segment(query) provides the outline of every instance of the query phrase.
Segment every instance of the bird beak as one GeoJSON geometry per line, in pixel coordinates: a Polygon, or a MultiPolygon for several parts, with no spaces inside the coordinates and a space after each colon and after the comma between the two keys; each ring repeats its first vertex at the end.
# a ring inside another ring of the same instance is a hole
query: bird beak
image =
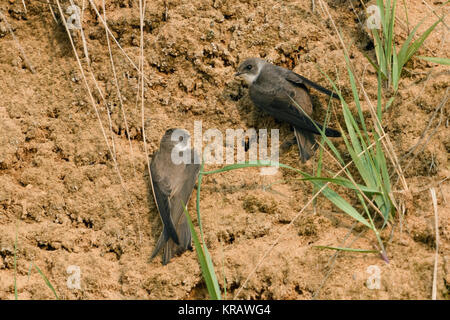
{"type": "Polygon", "coordinates": [[[242,73],[241,72],[237,72],[233,75],[236,77],[240,76],[242,73]]]}

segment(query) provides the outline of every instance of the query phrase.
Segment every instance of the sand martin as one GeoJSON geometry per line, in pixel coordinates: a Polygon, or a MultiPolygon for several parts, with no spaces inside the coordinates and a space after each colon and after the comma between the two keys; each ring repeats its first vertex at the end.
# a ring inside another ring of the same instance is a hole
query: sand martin
{"type": "MultiPolygon", "coordinates": [[[[314,134],[321,134],[314,125],[313,122],[323,131],[322,124],[310,119],[313,111],[313,104],[307,86],[312,87],[332,97],[337,98],[337,95],[315,83],[285,68],[274,65],[260,58],[248,58],[238,68],[235,76],[239,76],[243,78],[249,86],[250,97],[252,101],[257,107],[279,120],[284,121],[290,124],[294,127],[294,131],[300,151],[300,157],[303,162],[307,161],[313,154],[316,147],[314,134]],[[296,107],[295,102],[303,109],[304,113],[296,107]]],[[[341,135],[339,131],[329,128],[325,128],[325,135],[329,137],[340,137],[341,135]]]]}
{"type": "Polygon", "coordinates": [[[190,148],[190,135],[186,130],[178,129],[169,129],[165,133],[161,140],[159,149],[154,155],[150,167],[153,194],[163,225],[163,229],[151,256],[152,260],[164,246],[163,261],[163,265],[167,264],[174,255],[179,255],[188,249],[192,250],[191,241],[191,232],[184,211],[182,203],[187,204],[194,188],[200,167],[200,164],[194,164],[194,157],[197,157],[195,151],[190,148]],[[173,154],[183,152],[190,155],[190,164],[173,162],[173,154]],[[184,144],[180,143],[182,140],[184,144]]]}

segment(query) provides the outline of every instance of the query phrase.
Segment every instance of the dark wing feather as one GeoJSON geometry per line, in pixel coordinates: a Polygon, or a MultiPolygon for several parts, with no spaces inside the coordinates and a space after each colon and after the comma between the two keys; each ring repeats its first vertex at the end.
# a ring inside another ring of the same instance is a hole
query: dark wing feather
{"type": "Polygon", "coordinates": [[[340,99],[338,95],[323,87],[304,77],[292,71],[285,69],[285,79],[296,85],[305,85],[313,88],[333,98],[338,99],[340,99]]]}
{"type": "Polygon", "coordinates": [[[153,251],[151,255],[150,260],[154,258],[159,252],[164,245],[170,240],[167,232],[164,232],[164,229],[163,229],[153,251]]]}
{"type": "Polygon", "coordinates": [[[314,153],[315,149],[317,148],[317,144],[315,142],[315,137],[313,133],[306,131],[299,131],[294,128],[294,131],[297,142],[299,148],[300,156],[301,160],[303,163],[310,159],[314,153]]]}
{"type": "MultiPolygon", "coordinates": [[[[316,134],[320,134],[320,133],[309,118],[301,111],[294,104],[296,94],[294,88],[288,88],[279,86],[270,88],[261,86],[257,83],[254,83],[250,88],[250,96],[255,105],[275,118],[293,125],[296,129],[309,131],[316,134]]],[[[297,102],[302,108],[308,109],[308,107],[305,103],[297,102]]],[[[307,112],[310,110],[305,110],[303,111],[307,112]]],[[[319,129],[323,126],[319,125],[319,129]]]]}
{"type": "Polygon", "coordinates": [[[163,264],[167,264],[174,255],[178,255],[191,248],[191,232],[184,211],[183,204],[187,205],[195,185],[198,174],[200,168],[200,164],[191,164],[185,165],[181,164],[172,168],[174,173],[181,177],[181,181],[177,181],[178,185],[172,187],[170,196],[167,197],[170,209],[170,220],[173,224],[177,235],[178,243],[175,243],[172,238],[165,241],[163,239],[159,240],[155,249],[159,249],[164,245],[163,264]]]}
{"type": "Polygon", "coordinates": [[[170,185],[163,179],[155,168],[156,155],[150,166],[151,170],[152,180],[152,186],[157,207],[164,227],[163,232],[167,233],[168,237],[164,238],[172,238],[174,242],[178,244],[179,240],[175,228],[171,215],[171,207],[170,196],[172,192],[170,185]]]}
{"type": "Polygon", "coordinates": [[[178,235],[180,241],[178,243],[182,248],[186,249],[190,246],[191,242],[191,236],[190,229],[186,217],[184,213],[183,202],[187,207],[187,204],[193,191],[200,167],[200,164],[187,164],[183,172],[184,180],[182,185],[172,197],[171,196],[170,202],[172,209],[172,220],[178,235]]]}
{"type": "MultiPolygon", "coordinates": [[[[250,96],[255,105],[275,118],[279,120],[289,123],[299,130],[308,131],[317,134],[321,134],[317,128],[324,129],[321,124],[309,118],[312,114],[313,105],[307,88],[303,82],[303,78],[287,69],[271,65],[267,65],[262,69],[258,78],[250,87],[250,96]],[[287,79],[296,79],[296,82],[290,81],[287,79]],[[302,111],[298,109],[297,105],[301,107],[302,111]]],[[[335,130],[329,128],[325,128],[325,135],[333,137],[339,137],[340,133],[335,130]]]]}

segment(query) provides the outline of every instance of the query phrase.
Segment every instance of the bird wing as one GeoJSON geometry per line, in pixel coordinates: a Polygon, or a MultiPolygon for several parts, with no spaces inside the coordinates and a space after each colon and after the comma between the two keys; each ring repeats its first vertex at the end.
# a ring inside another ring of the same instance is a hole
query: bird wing
{"type": "Polygon", "coordinates": [[[152,186],[153,192],[157,206],[158,211],[160,215],[164,228],[163,233],[166,232],[169,237],[173,239],[175,243],[179,243],[178,235],[177,235],[171,214],[172,209],[172,205],[170,199],[173,192],[169,181],[164,173],[165,173],[164,169],[161,169],[159,165],[158,165],[160,153],[158,151],[154,157],[150,166],[150,170],[152,178],[152,186]]]}
{"type": "Polygon", "coordinates": [[[303,86],[297,86],[293,88],[293,93],[292,100],[290,100],[292,108],[296,109],[302,117],[307,117],[303,114],[305,113],[309,116],[311,116],[313,112],[313,104],[308,90],[306,86],[302,85],[303,86]],[[298,106],[299,107],[305,112],[298,110],[298,106]]]}
{"type": "Polygon", "coordinates": [[[183,177],[183,181],[180,183],[179,187],[175,193],[170,197],[170,204],[172,209],[171,216],[180,241],[179,245],[185,249],[189,247],[191,243],[191,234],[190,229],[184,212],[183,203],[186,207],[187,205],[195,185],[200,168],[200,164],[186,164],[182,173],[183,177]]]}
{"type": "Polygon", "coordinates": [[[198,174],[200,168],[200,164],[189,164],[185,165],[180,165],[176,167],[180,169],[175,171],[182,177],[182,180],[178,182],[178,188],[172,188],[172,193],[169,198],[169,201],[171,209],[171,217],[180,243],[176,244],[170,240],[166,242],[163,257],[163,264],[167,264],[173,256],[183,253],[186,249],[191,249],[191,231],[186,217],[184,213],[183,203],[186,207],[193,190],[198,174]]]}
{"type": "Polygon", "coordinates": [[[339,99],[338,95],[325,88],[306,78],[292,71],[283,68],[283,72],[285,75],[285,79],[290,82],[298,86],[300,85],[304,86],[308,86],[313,88],[329,96],[334,98],[339,99]]]}
{"type": "MultiPolygon", "coordinates": [[[[274,66],[276,71],[269,67],[262,70],[259,77],[250,87],[250,96],[255,105],[279,120],[289,123],[299,130],[304,130],[309,131],[315,134],[321,134],[315,125],[322,129],[323,125],[307,117],[312,115],[313,105],[309,94],[308,89],[302,81],[302,77],[296,82],[289,81],[288,79],[298,75],[284,68],[274,66]]],[[[336,137],[340,136],[339,132],[329,128],[325,128],[325,135],[336,137]]]]}
{"type": "Polygon", "coordinates": [[[256,82],[250,87],[250,96],[255,105],[264,111],[268,113],[277,119],[288,123],[301,130],[307,130],[317,134],[319,133],[312,122],[304,113],[304,112],[309,115],[312,114],[312,103],[306,87],[297,87],[282,78],[269,82],[270,85],[256,82]],[[299,110],[293,101],[304,110],[303,111],[299,110]]]}

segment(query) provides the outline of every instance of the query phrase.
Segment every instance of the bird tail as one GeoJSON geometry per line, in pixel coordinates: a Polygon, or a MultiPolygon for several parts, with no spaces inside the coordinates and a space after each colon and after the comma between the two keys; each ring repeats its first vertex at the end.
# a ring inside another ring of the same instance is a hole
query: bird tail
{"type": "Polygon", "coordinates": [[[341,137],[341,133],[340,132],[336,130],[331,128],[325,127],[325,131],[322,124],[318,122],[311,119],[306,119],[307,123],[302,125],[304,126],[298,128],[302,131],[306,130],[316,134],[321,135],[320,130],[319,132],[318,128],[323,131],[327,137],[341,137]]]}
{"type": "MultiPolygon", "coordinates": [[[[162,262],[165,266],[171,259],[171,258],[177,255],[181,255],[184,251],[192,249],[191,242],[191,232],[186,218],[187,217],[183,216],[179,219],[182,219],[181,223],[178,225],[177,230],[179,241],[179,245],[175,243],[172,239],[167,236],[167,240],[163,242],[158,241],[157,245],[154,251],[155,252],[158,248],[158,252],[164,244],[164,250],[162,262]],[[160,247],[157,246],[160,245],[160,247]]],[[[157,253],[152,255],[152,259],[157,253]]]]}
{"type": "Polygon", "coordinates": [[[315,137],[313,133],[312,132],[304,131],[300,131],[294,128],[294,132],[297,142],[299,148],[300,158],[303,163],[310,159],[314,153],[318,145],[315,142],[315,137]]]}
{"type": "Polygon", "coordinates": [[[150,258],[151,261],[160,251],[163,247],[163,254],[162,261],[163,265],[166,265],[170,260],[177,252],[177,248],[179,247],[171,238],[169,234],[168,234],[164,229],[159,238],[150,258]]]}
{"type": "Polygon", "coordinates": [[[167,243],[170,237],[168,233],[165,230],[163,226],[163,230],[152,253],[150,259],[151,260],[156,256],[164,245],[165,244],[167,243]]]}
{"type": "Polygon", "coordinates": [[[163,265],[166,265],[175,254],[176,253],[177,245],[171,240],[170,240],[165,244],[163,256],[163,262],[162,260],[163,265]]]}
{"type": "Polygon", "coordinates": [[[320,131],[324,131],[325,135],[328,137],[341,137],[341,133],[337,130],[326,127],[325,126],[325,130],[324,127],[320,122],[315,121],[308,116],[302,109],[301,112],[307,116],[298,117],[294,123],[290,123],[295,127],[293,128],[298,128],[301,132],[307,131],[320,135],[322,135],[320,131]]]}
{"type": "MultiPolygon", "coordinates": [[[[325,135],[328,137],[341,137],[341,133],[338,131],[334,129],[326,127],[325,130],[325,135]]],[[[316,124],[318,124],[320,128],[323,128],[323,126],[316,122],[316,124]]]]}

